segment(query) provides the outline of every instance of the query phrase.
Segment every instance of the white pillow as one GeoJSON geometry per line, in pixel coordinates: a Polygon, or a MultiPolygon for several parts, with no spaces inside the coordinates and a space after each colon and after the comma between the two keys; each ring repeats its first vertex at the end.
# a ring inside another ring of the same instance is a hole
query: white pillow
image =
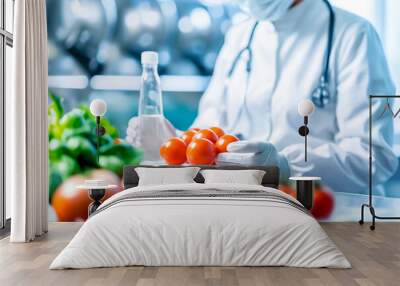
{"type": "Polygon", "coordinates": [[[174,184],[195,183],[194,179],[201,168],[195,167],[171,168],[156,168],[136,167],[135,170],[139,176],[139,180],[138,185],[140,186],[157,185],[174,184]]]}
{"type": "Polygon", "coordinates": [[[206,183],[229,183],[240,184],[257,185],[261,185],[264,176],[266,172],[261,170],[223,170],[207,169],[200,172],[204,178],[206,183]]]}

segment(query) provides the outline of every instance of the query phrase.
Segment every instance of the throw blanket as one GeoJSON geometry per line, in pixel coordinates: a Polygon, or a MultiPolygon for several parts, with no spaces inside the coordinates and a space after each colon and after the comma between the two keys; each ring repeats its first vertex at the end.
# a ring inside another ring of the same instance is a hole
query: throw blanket
{"type": "Polygon", "coordinates": [[[173,199],[177,200],[200,199],[208,200],[213,199],[235,199],[240,200],[247,199],[245,200],[257,199],[258,201],[263,200],[288,205],[293,207],[306,214],[309,214],[308,210],[300,203],[278,193],[265,190],[246,189],[233,191],[215,188],[207,188],[207,187],[201,190],[173,190],[155,191],[129,192],[117,198],[102,205],[92,216],[120,203],[131,201],[140,201],[156,199],[164,199],[168,200],[173,199]]]}

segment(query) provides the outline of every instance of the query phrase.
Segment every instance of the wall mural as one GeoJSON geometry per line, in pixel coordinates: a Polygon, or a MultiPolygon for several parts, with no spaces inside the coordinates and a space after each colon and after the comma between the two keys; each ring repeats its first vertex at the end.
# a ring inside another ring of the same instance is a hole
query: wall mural
{"type": "MultiPolygon", "coordinates": [[[[320,176],[321,180],[316,183],[312,214],[320,220],[355,221],[360,218],[360,205],[368,201],[368,163],[368,120],[349,136],[353,129],[347,123],[355,111],[334,100],[326,102],[321,96],[325,109],[316,104],[314,112],[308,116],[308,160],[304,163],[304,138],[298,134],[298,128],[303,125],[305,119],[298,108],[299,100],[281,98],[271,103],[251,96],[242,102],[214,102],[214,98],[206,93],[208,100],[200,101],[210,83],[211,91],[216,84],[210,80],[228,28],[248,18],[239,8],[223,1],[143,0],[47,0],[49,48],[49,199],[50,219],[54,221],[86,221],[88,206],[91,201],[86,190],[76,188],[88,179],[101,179],[119,187],[107,189],[105,199],[122,190],[122,170],[124,165],[136,165],[150,161],[165,164],[214,164],[219,154],[226,151],[229,143],[246,142],[250,137],[257,143],[242,148],[260,154],[250,159],[243,155],[238,161],[264,165],[278,151],[274,163],[283,164],[279,155],[283,152],[293,175],[320,176]],[[88,108],[93,99],[103,99],[107,105],[107,112],[100,120],[106,131],[97,151],[96,120],[88,108]],[[141,53],[145,51],[157,51],[157,69],[147,71],[154,82],[142,81],[141,53]],[[341,141],[336,145],[324,144],[323,140],[341,141]],[[251,119],[256,114],[265,114],[265,118],[251,119]],[[339,128],[345,128],[346,132],[335,134],[339,128]],[[347,152],[337,153],[337,148],[344,148],[347,152]],[[160,83],[154,74],[156,70],[160,77],[160,83]],[[335,116],[340,107],[343,113],[335,116]],[[342,142],[340,136],[349,138],[342,142]]],[[[383,136],[376,148],[376,177],[379,183],[373,203],[382,215],[399,215],[400,192],[399,141],[393,130],[400,116],[399,103],[394,101],[382,101],[374,106],[374,114],[388,126],[377,123],[377,132],[383,136]]],[[[238,59],[238,65],[229,76],[232,88],[219,92],[221,98],[235,91],[244,93],[255,89],[251,80],[247,83],[239,74],[252,51],[244,50],[238,59]]],[[[279,188],[286,193],[296,197],[295,183],[286,176],[279,188]]],[[[364,102],[356,102],[359,114],[355,122],[368,118],[368,99],[364,102]]],[[[290,86],[294,93],[305,93],[304,99],[310,97],[305,86],[290,86]]]]}

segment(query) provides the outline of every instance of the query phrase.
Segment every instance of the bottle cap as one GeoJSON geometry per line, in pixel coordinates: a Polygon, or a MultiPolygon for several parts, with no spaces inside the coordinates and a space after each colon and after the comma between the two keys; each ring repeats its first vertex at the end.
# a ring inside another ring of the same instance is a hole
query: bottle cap
{"type": "Polygon", "coordinates": [[[158,63],[158,54],[157,52],[149,51],[144,51],[146,52],[142,52],[141,57],[141,62],[142,64],[157,65],[158,63]]]}

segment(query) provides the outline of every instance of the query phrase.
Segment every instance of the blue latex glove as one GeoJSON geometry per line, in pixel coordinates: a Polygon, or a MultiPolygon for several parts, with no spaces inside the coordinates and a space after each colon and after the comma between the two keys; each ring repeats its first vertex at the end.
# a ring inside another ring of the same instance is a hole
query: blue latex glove
{"type": "Polygon", "coordinates": [[[217,158],[216,163],[218,165],[230,165],[234,164],[237,165],[260,166],[278,166],[280,169],[280,180],[287,180],[290,174],[289,166],[286,158],[278,152],[274,145],[269,143],[259,141],[237,141],[229,144],[227,148],[228,152],[220,153],[217,158]]]}

